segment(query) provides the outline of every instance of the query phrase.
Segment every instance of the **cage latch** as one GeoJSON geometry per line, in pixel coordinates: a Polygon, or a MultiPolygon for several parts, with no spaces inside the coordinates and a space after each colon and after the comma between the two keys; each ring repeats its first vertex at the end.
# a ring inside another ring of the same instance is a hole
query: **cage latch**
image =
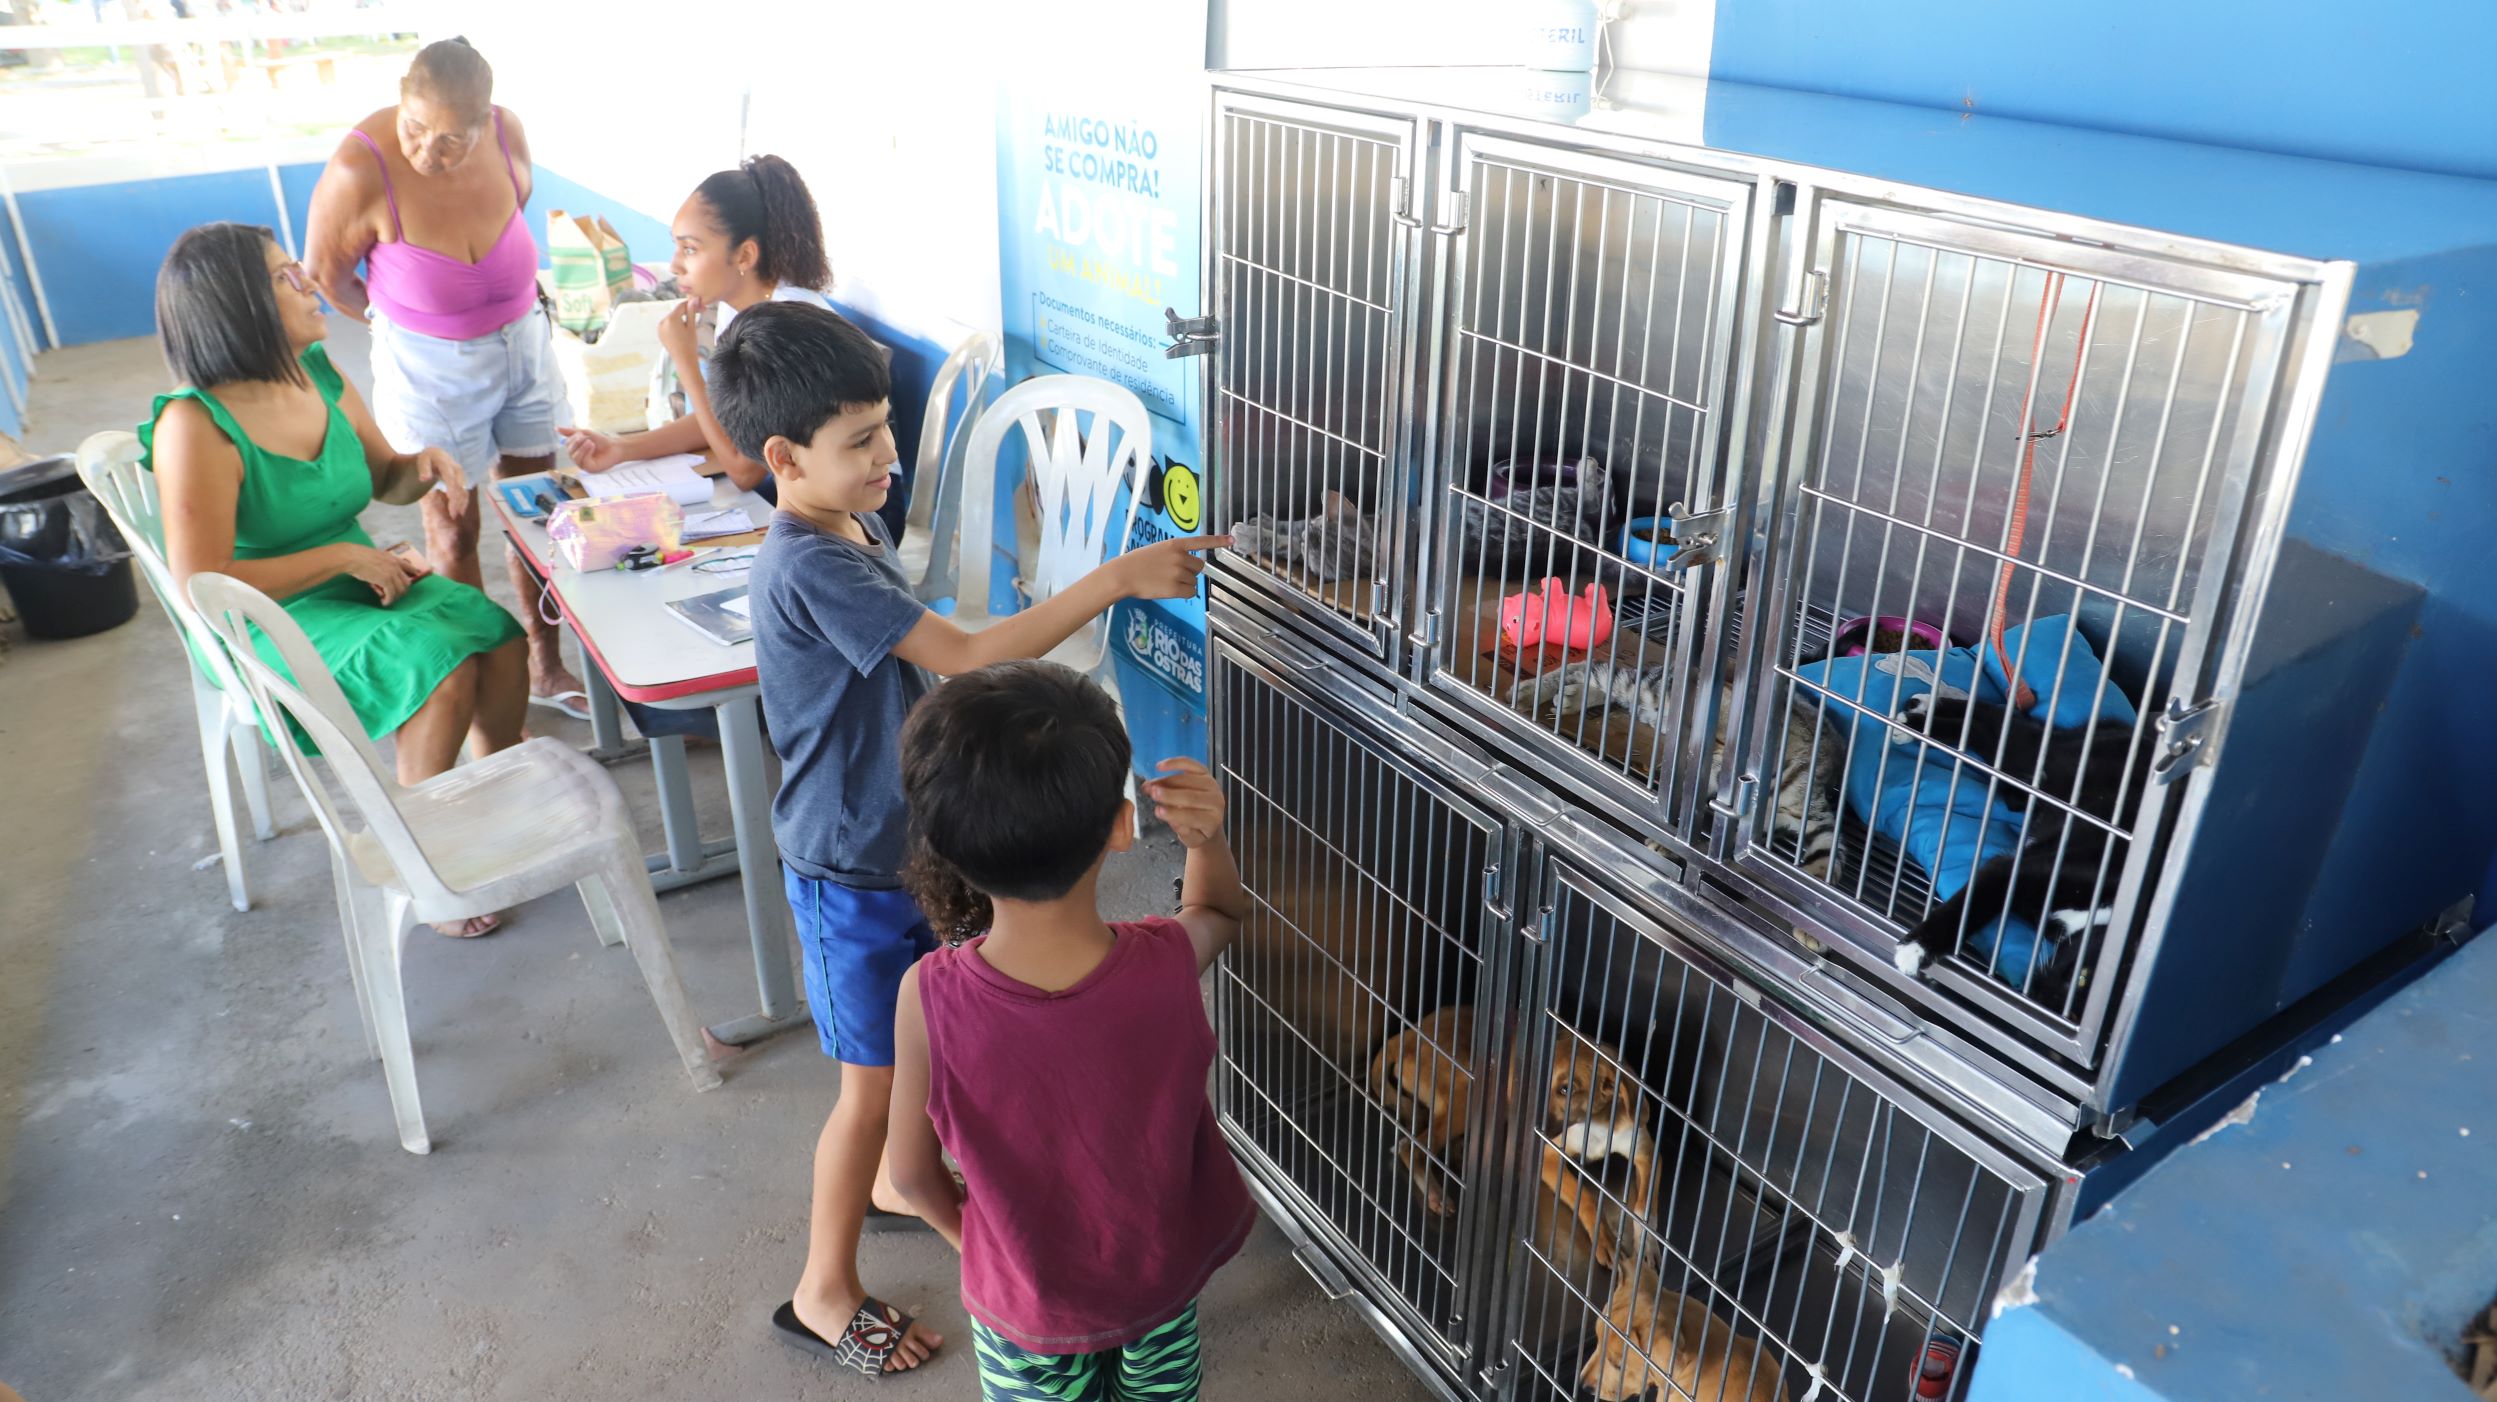
{"type": "Polygon", "coordinates": [[[1826,269],[1815,268],[1806,273],[1803,289],[1797,306],[1793,308],[1780,308],[1773,311],[1774,318],[1779,322],[1800,327],[1816,324],[1822,319],[1826,307],[1829,279],[1826,269]]]}
{"type": "Polygon", "coordinates": [[[1164,352],[1166,358],[1181,358],[1209,354],[1214,350],[1220,336],[1218,320],[1210,315],[1182,319],[1173,308],[1166,307],[1166,332],[1173,342],[1164,352]]]}
{"type": "Polygon", "coordinates": [[[2156,720],[2160,746],[2149,769],[2152,782],[2162,784],[2171,783],[2200,761],[2218,719],[2220,703],[2211,699],[2188,705],[2180,698],[2171,698],[2167,708],[2156,720]]]}
{"type": "Polygon", "coordinates": [[[1682,570],[1723,562],[1722,540],[1731,523],[1732,511],[1730,507],[1704,512],[1692,512],[1679,502],[1668,508],[1674,525],[1673,549],[1663,563],[1668,570],[1682,570]]]}

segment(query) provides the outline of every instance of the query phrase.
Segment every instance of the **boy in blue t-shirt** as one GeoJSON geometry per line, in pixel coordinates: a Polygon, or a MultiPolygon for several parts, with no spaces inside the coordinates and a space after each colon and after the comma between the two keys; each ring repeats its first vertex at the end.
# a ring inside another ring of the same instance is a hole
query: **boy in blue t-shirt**
{"type": "Polygon", "coordinates": [[[879,517],[899,459],[890,425],[890,379],[882,349],[835,312],[799,302],[765,302],[742,312],[716,346],[708,371],[715,415],[739,451],[769,469],[778,485],[778,508],[750,575],[749,600],[765,718],[784,771],[773,822],[802,951],[806,989],[823,1050],[841,1064],[840,1094],[816,1147],[807,1262],[797,1288],[772,1321],[787,1342],[869,1375],[917,1367],[942,1339],[865,1290],[856,1267],[859,1236],[870,1213],[887,1222],[910,1215],[882,1164],[894,1061],[893,1023],[901,977],[937,941],[900,883],[908,823],[897,759],[901,723],[930,680],[1046,653],[1121,599],[1192,596],[1203,564],[1195,553],[1227,542],[1217,536],[1167,541],[1115,557],[1047,601],[971,634],[918,603],[894,560],[894,547],[879,517]]]}

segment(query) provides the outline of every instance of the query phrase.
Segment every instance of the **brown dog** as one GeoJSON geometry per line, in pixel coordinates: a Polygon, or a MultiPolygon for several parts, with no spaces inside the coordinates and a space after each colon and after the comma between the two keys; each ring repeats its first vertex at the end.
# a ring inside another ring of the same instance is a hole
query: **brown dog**
{"type": "Polygon", "coordinates": [[[1650,1211],[1656,1152],[1639,1086],[1623,1077],[1615,1051],[1563,1027],[1557,1029],[1547,1100],[1545,1130],[1550,1137],[1542,1155],[1541,1180],[1551,1203],[1576,1220],[1577,1228],[1592,1245],[1596,1260],[1608,1268],[1615,1264],[1625,1225],[1650,1211]],[[1618,1157],[1629,1164],[1627,1178],[1615,1196],[1599,1180],[1608,1160],[1618,1157]]]}
{"type": "MultiPolygon", "coordinates": [[[[1540,1172],[1546,1206],[1571,1221],[1607,1267],[1615,1260],[1625,1203],[1633,1213],[1646,1210],[1656,1156],[1635,1085],[1625,1084],[1610,1050],[1561,1027],[1546,1088],[1544,1126],[1547,1136],[1540,1172]],[[1617,1201],[1588,1172],[1615,1156],[1629,1162],[1628,1182],[1617,1201]]],[[[1478,1079],[1470,1066],[1474,1028],[1473,1009],[1460,1005],[1439,1009],[1387,1041],[1372,1063],[1371,1082],[1378,1099],[1410,1134],[1400,1139],[1396,1154],[1421,1191],[1427,1211],[1442,1216],[1455,1210],[1447,1175],[1440,1167],[1470,1130],[1471,1103],[1478,1079]]]]}
{"type": "Polygon", "coordinates": [[[1667,1399],[1693,1398],[1703,1402],[1788,1402],[1776,1349],[1736,1330],[1694,1298],[1663,1288],[1653,1262],[1642,1262],[1637,1269],[1616,1275],[1598,1345],[1582,1367],[1581,1383],[1603,1402],[1625,1402],[1654,1392],[1667,1399]]]}
{"type": "Polygon", "coordinates": [[[1371,1080],[1378,1099],[1410,1134],[1400,1137],[1396,1154],[1422,1192],[1427,1210],[1436,1216],[1454,1212],[1447,1176],[1438,1167],[1468,1132],[1475,1078],[1470,1062],[1473,1046],[1473,1010],[1466,1005],[1441,1008],[1389,1040],[1374,1059],[1371,1080]]]}

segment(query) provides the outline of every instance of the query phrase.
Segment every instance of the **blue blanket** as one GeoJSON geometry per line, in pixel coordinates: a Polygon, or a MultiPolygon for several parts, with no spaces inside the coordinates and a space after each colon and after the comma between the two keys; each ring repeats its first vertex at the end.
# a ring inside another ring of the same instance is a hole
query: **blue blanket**
{"type": "MultiPolygon", "coordinates": [[[[1947,745],[1924,745],[1886,722],[1899,704],[1932,690],[2007,705],[2011,692],[2006,674],[1990,647],[1981,646],[1835,658],[1797,668],[1805,686],[1797,695],[1818,703],[1845,729],[1849,757],[1843,797],[1857,818],[1927,872],[1937,901],[1959,892],[1984,862],[2018,848],[2022,825],[2014,791],[1988,800],[1986,774],[1975,765],[1957,762],[1947,745]]],[[[2058,728],[2081,727],[2097,719],[2135,720],[2133,704],[2109,681],[2089,641],[2060,614],[2005,631],[2004,648],[2038,699],[2028,714],[2058,728]]],[[[1993,922],[1969,937],[1968,951],[1981,958],[1992,955],[1995,974],[2015,987],[2024,983],[2040,942],[2035,928],[2017,919],[1993,922]]]]}

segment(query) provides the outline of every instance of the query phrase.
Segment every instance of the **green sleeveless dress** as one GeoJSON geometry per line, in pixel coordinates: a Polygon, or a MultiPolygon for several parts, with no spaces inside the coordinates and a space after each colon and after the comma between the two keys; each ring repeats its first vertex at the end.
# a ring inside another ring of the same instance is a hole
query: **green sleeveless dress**
{"type": "MultiPolygon", "coordinates": [[[[463,661],[523,635],[517,620],[478,589],[435,574],[418,580],[391,606],[384,608],[367,584],[344,574],[281,601],[329,667],[368,735],[378,739],[395,732],[463,661]]],[[[308,461],[270,452],[253,443],[216,396],[189,385],[155,399],[147,422],[136,429],[151,471],[154,427],[168,403],[185,398],[197,400],[241,453],[243,475],[235,517],[234,558],[243,561],[296,553],[340,542],[372,545],[356,517],[373,500],[371,475],[353,427],[339,406],[344,381],[318,343],[302,352],[301,363],[328,407],[328,426],[318,458],[308,461]]],[[[272,665],[284,670],[275,648],[263,638],[257,648],[272,665]]]]}

